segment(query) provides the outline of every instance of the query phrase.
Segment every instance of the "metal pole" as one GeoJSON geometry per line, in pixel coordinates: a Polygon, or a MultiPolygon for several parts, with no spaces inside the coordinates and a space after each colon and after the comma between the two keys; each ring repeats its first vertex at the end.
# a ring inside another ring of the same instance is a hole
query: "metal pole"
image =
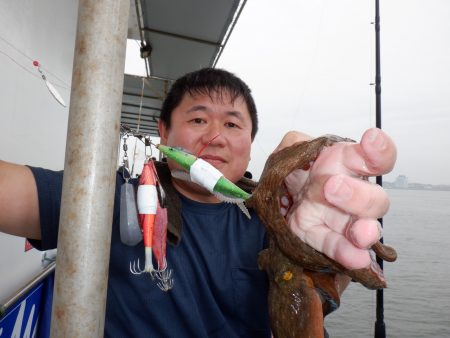
{"type": "Polygon", "coordinates": [[[104,337],[104,319],[110,250],[111,230],[115,183],[115,171],[120,121],[120,110],[123,87],[123,75],[128,24],[129,0],[79,0],[78,17],[66,151],[56,269],[51,334],[53,338],[66,337],[104,337]]]}
{"type": "Polygon", "coordinates": [[[375,0],[375,25],[376,47],[376,74],[375,83],[376,105],[376,127],[381,129],[381,72],[381,68],[380,45],[380,21],[379,4],[379,0],[375,0]]]}
{"type": "MultiPolygon", "coordinates": [[[[376,75],[375,82],[376,104],[376,127],[381,129],[381,73],[380,50],[380,23],[379,4],[379,0],[375,0],[375,24],[376,46],[376,75]]],[[[386,329],[384,319],[384,293],[383,289],[376,290],[376,311],[375,334],[375,338],[386,338],[386,329]]],[[[382,186],[382,176],[376,176],[376,183],[382,186]]],[[[377,262],[383,270],[383,260],[377,257],[377,262]]],[[[378,220],[383,228],[383,218],[378,219],[378,220]]],[[[383,243],[383,237],[379,240],[383,243]]]]}

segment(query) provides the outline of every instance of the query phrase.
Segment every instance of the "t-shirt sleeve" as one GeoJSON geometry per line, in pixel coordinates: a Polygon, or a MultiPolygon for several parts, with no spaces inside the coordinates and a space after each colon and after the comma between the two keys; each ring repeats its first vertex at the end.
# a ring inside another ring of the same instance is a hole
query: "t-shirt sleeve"
{"type": "Polygon", "coordinates": [[[31,244],[38,250],[47,250],[56,248],[57,244],[59,219],[60,213],[61,199],[62,191],[63,171],[56,171],[35,167],[29,167],[33,173],[36,183],[38,195],[41,232],[41,240],[28,239],[31,244]]]}

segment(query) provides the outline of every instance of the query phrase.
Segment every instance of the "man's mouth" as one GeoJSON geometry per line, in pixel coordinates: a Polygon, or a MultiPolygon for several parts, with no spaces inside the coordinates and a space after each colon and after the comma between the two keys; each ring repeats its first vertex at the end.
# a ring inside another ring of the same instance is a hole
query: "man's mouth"
{"type": "Polygon", "coordinates": [[[226,163],[225,159],[219,156],[211,155],[205,155],[207,154],[203,155],[200,158],[207,162],[216,167],[222,165],[220,164],[226,163]]]}

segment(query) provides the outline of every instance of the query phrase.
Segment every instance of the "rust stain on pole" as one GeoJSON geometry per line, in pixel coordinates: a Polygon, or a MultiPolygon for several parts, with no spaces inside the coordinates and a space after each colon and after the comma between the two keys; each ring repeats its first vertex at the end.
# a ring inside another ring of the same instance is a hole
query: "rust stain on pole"
{"type": "Polygon", "coordinates": [[[79,0],[79,6],[70,109],[67,139],[58,247],[58,252],[53,307],[51,337],[103,337],[112,222],[120,115],[123,86],[123,77],[129,9],[129,0],[79,0]]]}

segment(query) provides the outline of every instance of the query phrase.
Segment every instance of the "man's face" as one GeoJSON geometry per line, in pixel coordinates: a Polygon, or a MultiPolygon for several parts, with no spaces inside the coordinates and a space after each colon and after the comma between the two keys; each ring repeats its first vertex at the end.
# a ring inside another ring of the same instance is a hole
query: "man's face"
{"type": "MultiPolygon", "coordinates": [[[[160,123],[161,144],[181,147],[195,155],[202,149],[200,157],[221,171],[225,177],[234,182],[238,181],[243,175],[248,165],[250,158],[252,122],[247,106],[243,98],[239,97],[232,103],[227,92],[222,95],[213,95],[212,99],[207,95],[195,95],[185,94],[181,102],[172,113],[170,130],[164,124],[160,123]]],[[[169,161],[171,169],[176,168],[175,164],[169,161]]]]}

